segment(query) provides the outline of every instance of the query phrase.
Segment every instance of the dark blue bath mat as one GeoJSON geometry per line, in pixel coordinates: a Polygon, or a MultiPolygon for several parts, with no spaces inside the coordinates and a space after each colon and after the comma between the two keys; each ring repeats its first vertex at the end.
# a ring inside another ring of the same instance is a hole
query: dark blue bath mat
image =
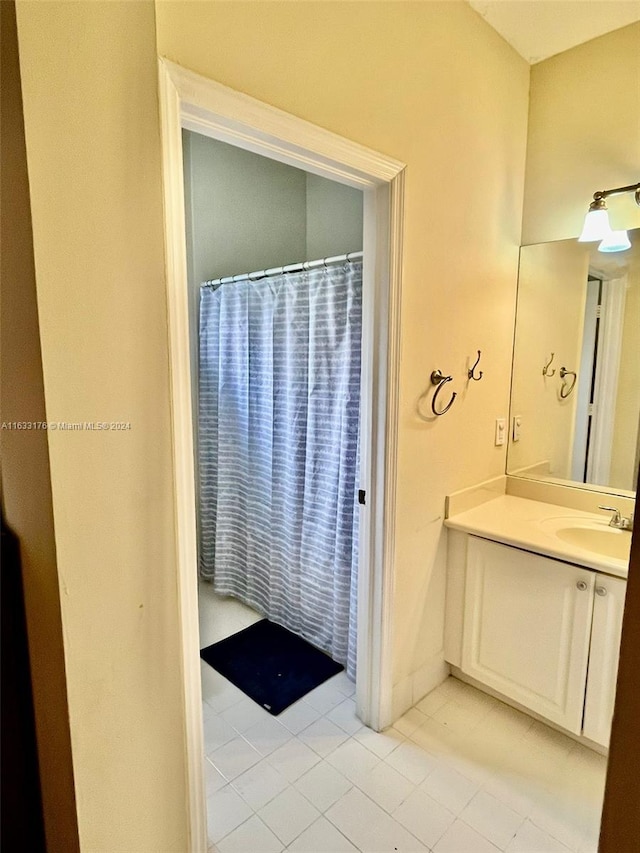
{"type": "Polygon", "coordinates": [[[278,715],[288,707],[344,668],[324,653],[288,630],[265,619],[258,622],[245,629],[201,650],[200,657],[272,715],[278,715]]]}

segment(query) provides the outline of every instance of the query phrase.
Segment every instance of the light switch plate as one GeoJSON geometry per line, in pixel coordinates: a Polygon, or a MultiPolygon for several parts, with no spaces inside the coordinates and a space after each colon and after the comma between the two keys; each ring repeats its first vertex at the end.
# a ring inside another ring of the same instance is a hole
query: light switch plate
{"type": "Polygon", "coordinates": [[[505,444],[506,436],[506,418],[497,418],[495,426],[495,446],[501,446],[505,444]]]}
{"type": "Polygon", "coordinates": [[[520,432],[522,419],[520,415],[513,416],[512,434],[512,438],[514,442],[520,441],[520,432]]]}

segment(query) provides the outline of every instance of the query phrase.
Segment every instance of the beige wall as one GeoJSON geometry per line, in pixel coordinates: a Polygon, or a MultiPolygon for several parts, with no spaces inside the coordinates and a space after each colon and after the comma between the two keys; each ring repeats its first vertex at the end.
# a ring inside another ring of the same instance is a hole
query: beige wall
{"type": "MultiPolygon", "coordinates": [[[[640,124],[638,117],[640,106],[640,22],[610,33],[532,66],[523,230],[523,243],[528,244],[575,237],[580,233],[584,216],[594,192],[635,183],[639,181],[640,124]]],[[[635,205],[632,193],[608,200],[612,228],[640,227],[640,209],[635,205]]]]}
{"type": "MultiPolygon", "coordinates": [[[[1,431],[3,517],[19,538],[28,633],[41,788],[47,848],[50,853],[74,853],[79,849],[65,678],[64,655],[47,434],[43,429],[1,431]]],[[[21,97],[15,10],[13,2],[0,3],[2,31],[2,166],[1,205],[2,239],[1,268],[2,287],[0,400],[3,422],[46,422],[33,251],[30,204],[21,97]]]]}
{"type": "Polygon", "coordinates": [[[184,853],[186,849],[185,746],[180,658],[170,443],[169,390],[156,55],[153,2],[93,3],[19,2],[18,27],[47,415],[50,421],[130,421],[132,429],[122,432],[48,432],[71,734],[81,849],[87,853],[184,853]]]}
{"type": "MultiPolygon", "coordinates": [[[[445,494],[504,472],[505,449],[493,447],[494,418],[507,415],[527,118],[528,66],[466,3],[242,3],[157,3],[158,53],[229,86],[407,163],[398,501],[395,592],[395,678],[400,692],[411,701],[411,675],[441,662],[444,611],[444,537],[441,526],[445,494]],[[422,420],[416,413],[417,400],[429,385],[429,373],[436,367],[454,374],[459,398],[451,412],[436,422],[422,420]],[[465,381],[467,362],[479,347],[483,352],[484,379],[468,388],[465,381]]],[[[424,693],[418,674],[414,687],[424,693]]]]}
{"type": "Polygon", "coordinates": [[[512,392],[512,416],[521,416],[521,438],[509,446],[508,469],[512,474],[545,462],[545,473],[555,478],[570,479],[577,390],[564,400],[559,396],[562,383],[559,373],[561,366],[580,372],[581,352],[590,245],[571,240],[522,247],[520,262],[512,392]],[[555,356],[549,369],[554,375],[542,376],[542,369],[549,361],[553,352],[555,356]]]}

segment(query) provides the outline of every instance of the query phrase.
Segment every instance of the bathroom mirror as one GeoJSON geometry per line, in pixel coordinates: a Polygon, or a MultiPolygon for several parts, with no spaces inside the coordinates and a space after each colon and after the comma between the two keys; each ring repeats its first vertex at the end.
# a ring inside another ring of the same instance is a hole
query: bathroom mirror
{"type": "Polygon", "coordinates": [[[639,457],[640,390],[640,228],[629,231],[631,249],[618,253],[599,253],[597,243],[579,243],[574,239],[521,247],[513,364],[507,473],[523,477],[588,487],[627,495],[635,491],[639,457]]]}

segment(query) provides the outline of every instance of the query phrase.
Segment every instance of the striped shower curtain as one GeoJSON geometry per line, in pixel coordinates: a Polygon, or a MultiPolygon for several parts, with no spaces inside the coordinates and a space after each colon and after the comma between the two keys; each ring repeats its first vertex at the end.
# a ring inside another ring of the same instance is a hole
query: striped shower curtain
{"type": "Polygon", "coordinates": [[[356,596],[358,541],[358,457],[360,389],[362,262],[357,262],[201,288],[200,307],[199,402],[200,575],[213,581],[217,593],[237,597],[271,620],[300,635],[345,665],[351,678],[355,678],[356,650],[356,596]]]}

